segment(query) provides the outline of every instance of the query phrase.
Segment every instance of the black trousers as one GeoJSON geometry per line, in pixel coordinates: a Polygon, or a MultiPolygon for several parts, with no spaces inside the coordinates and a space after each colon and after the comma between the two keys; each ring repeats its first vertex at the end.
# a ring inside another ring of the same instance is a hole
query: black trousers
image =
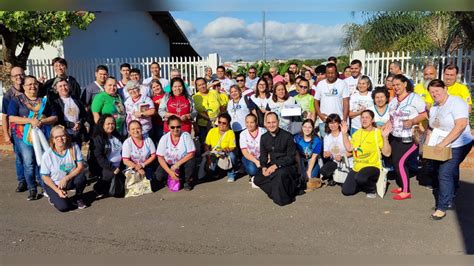
{"type": "MultiPolygon", "coordinates": [[[[61,212],[66,212],[74,208],[71,198],[67,197],[68,198],[61,198],[52,188],[45,184],[45,188],[48,195],[55,208],[61,212]]],[[[84,172],[74,177],[73,180],[67,183],[66,190],[75,189],[76,190],[75,194],[76,200],[80,199],[82,198],[82,194],[85,188],[86,184],[86,178],[84,172]]]]}
{"type": "Polygon", "coordinates": [[[356,172],[351,169],[342,187],[342,194],[348,196],[356,194],[360,191],[363,191],[367,193],[376,193],[376,184],[378,180],[380,173],[380,169],[376,167],[366,167],[357,172],[356,172]]]}
{"type": "Polygon", "coordinates": [[[283,206],[289,204],[295,201],[295,199],[297,192],[297,181],[298,175],[295,167],[283,167],[278,169],[273,173],[269,176],[264,176],[261,170],[259,170],[254,178],[254,184],[261,188],[273,201],[276,205],[283,206]]]}
{"type": "MultiPolygon", "coordinates": [[[[193,176],[195,169],[195,158],[192,158],[186,162],[182,165],[180,167],[179,172],[179,176],[180,180],[187,183],[191,185],[193,181],[193,176]]],[[[158,181],[166,180],[168,176],[168,173],[160,166],[159,166],[156,172],[156,177],[158,181]]],[[[171,167],[171,164],[167,166],[171,167]]]]}

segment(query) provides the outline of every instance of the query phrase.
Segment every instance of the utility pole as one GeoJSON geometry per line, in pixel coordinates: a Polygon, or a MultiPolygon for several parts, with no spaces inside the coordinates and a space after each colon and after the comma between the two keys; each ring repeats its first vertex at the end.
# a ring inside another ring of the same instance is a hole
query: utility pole
{"type": "Polygon", "coordinates": [[[265,11],[263,11],[262,14],[262,51],[262,57],[263,61],[266,61],[266,42],[265,25],[265,11]]]}

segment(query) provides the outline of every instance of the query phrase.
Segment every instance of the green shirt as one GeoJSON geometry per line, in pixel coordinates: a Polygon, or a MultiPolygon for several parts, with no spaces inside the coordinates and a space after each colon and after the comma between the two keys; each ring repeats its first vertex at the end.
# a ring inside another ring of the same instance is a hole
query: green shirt
{"type": "Polygon", "coordinates": [[[293,97],[297,103],[301,106],[302,110],[302,111],[313,112],[315,111],[314,102],[314,97],[309,94],[301,95],[299,94],[293,97]]]}
{"type": "Polygon", "coordinates": [[[105,92],[101,92],[95,96],[92,102],[91,109],[92,112],[99,113],[100,115],[107,114],[113,115],[115,119],[116,123],[116,128],[119,133],[122,133],[124,123],[126,115],[125,108],[122,101],[121,97],[117,94],[116,96],[111,96],[105,92]]]}

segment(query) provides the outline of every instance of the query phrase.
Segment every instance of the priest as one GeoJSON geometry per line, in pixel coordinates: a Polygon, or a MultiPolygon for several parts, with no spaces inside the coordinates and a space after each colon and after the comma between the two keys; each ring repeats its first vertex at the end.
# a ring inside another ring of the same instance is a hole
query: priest
{"type": "Polygon", "coordinates": [[[277,205],[283,206],[292,203],[295,199],[299,187],[298,180],[298,176],[296,166],[296,148],[291,133],[279,128],[279,120],[277,114],[273,112],[269,112],[265,118],[265,126],[268,131],[261,136],[260,151],[260,159],[261,168],[256,175],[254,179],[254,184],[261,188],[277,205]]]}

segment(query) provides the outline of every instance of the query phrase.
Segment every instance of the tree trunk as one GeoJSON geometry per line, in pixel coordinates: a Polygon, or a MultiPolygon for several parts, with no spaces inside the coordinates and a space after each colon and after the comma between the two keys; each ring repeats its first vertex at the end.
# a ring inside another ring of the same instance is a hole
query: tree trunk
{"type": "Polygon", "coordinates": [[[33,47],[31,40],[27,39],[21,41],[23,42],[23,46],[22,50],[18,56],[15,55],[17,47],[20,42],[16,33],[12,32],[7,28],[3,25],[0,24],[0,34],[2,39],[3,47],[2,51],[3,61],[12,65],[13,66],[19,66],[26,70],[26,64],[30,53],[33,47]]]}

